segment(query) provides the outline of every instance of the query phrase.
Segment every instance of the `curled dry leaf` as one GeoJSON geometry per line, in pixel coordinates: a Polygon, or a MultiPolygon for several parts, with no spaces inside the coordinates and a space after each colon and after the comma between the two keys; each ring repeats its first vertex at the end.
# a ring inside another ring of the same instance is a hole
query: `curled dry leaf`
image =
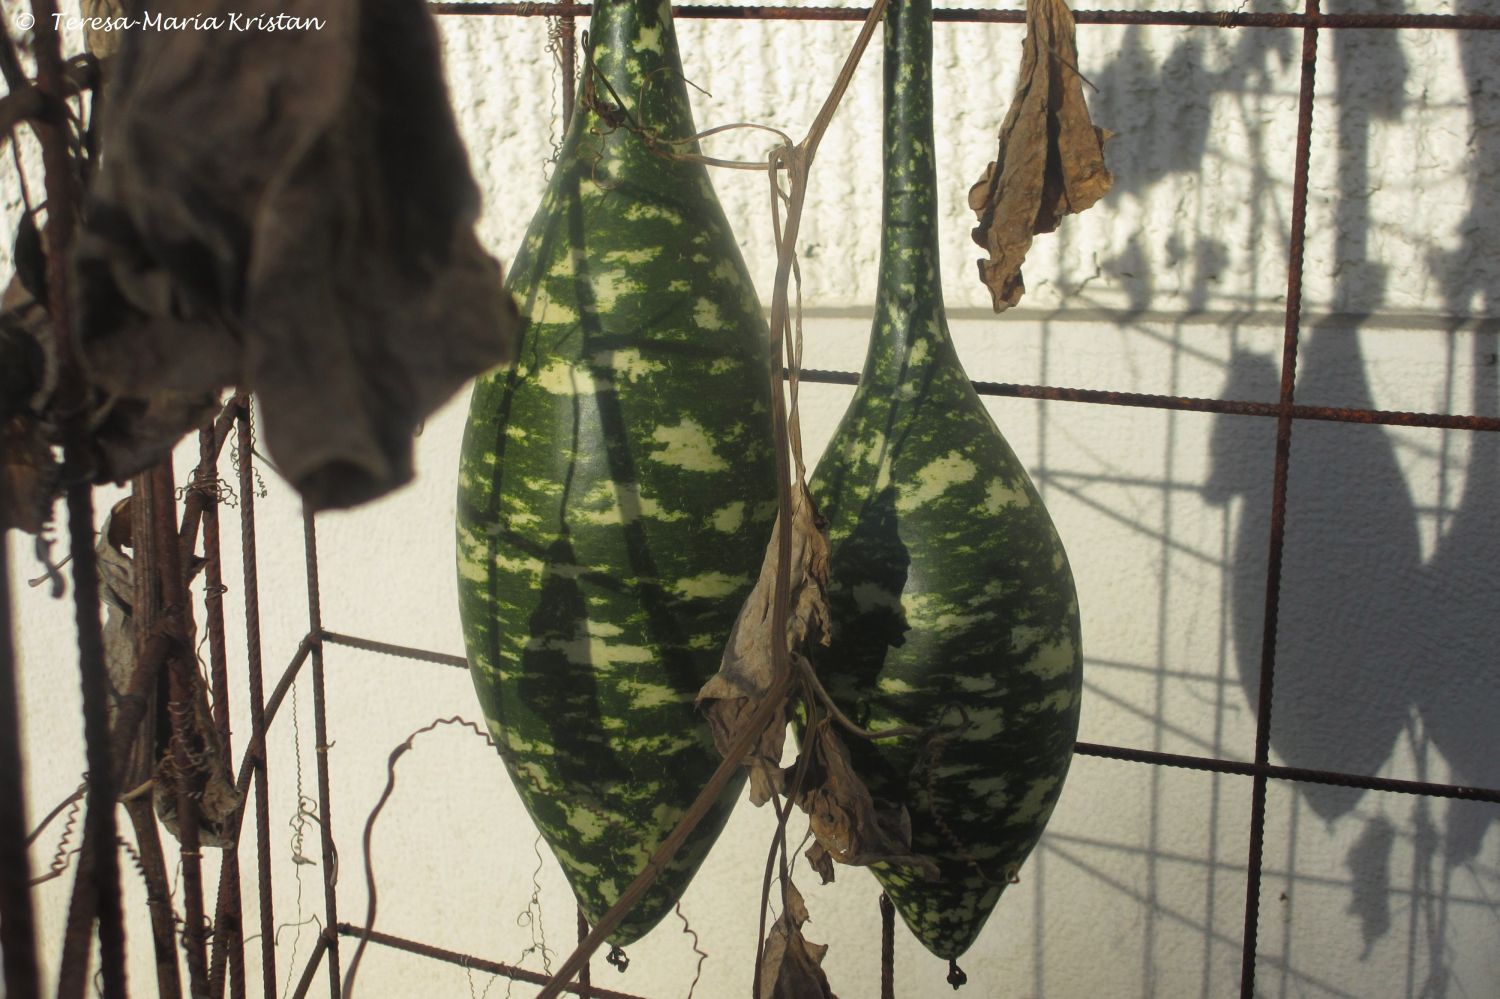
{"type": "Polygon", "coordinates": [[[1062,0],[1028,0],[1023,57],[1016,93],[1000,131],[998,156],[969,192],[969,203],[980,221],[972,233],[974,241],[989,252],[989,259],[979,261],[980,280],[990,288],[996,313],[1017,304],[1025,290],[1021,267],[1034,236],[1055,231],[1062,216],[1087,210],[1112,187],[1112,177],[1104,164],[1103,147],[1110,134],[1092,124],[1083,96],[1072,13],[1062,0]]]}
{"type": "Polygon", "coordinates": [[[809,732],[797,763],[788,772],[786,784],[803,788],[796,802],[808,815],[815,842],[804,855],[826,884],[835,878],[830,860],[857,867],[884,862],[906,865],[926,877],[938,878],[938,868],[930,859],[911,853],[911,820],[905,807],[886,802],[876,802],[859,776],[855,772],[845,745],[830,721],[824,719],[809,732]],[[793,775],[798,768],[808,768],[800,780],[793,775]]]}
{"type": "Polygon", "coordinates": [[[802,896],[793,883],[786,881],[783,888],[784,909],[767,936],[761,959],[759,999],[836,999],[821,966],[828,945],[810,943],[802,936],[801,927],[809,918],[802,896]]]}
{"type": "MultiPolygon", "coordinates": [[[[105,610],[103,637],[106,669],[116,693],[129,689],[137,662],[134,615],[135,564],[124,549],[133,547],[130,531],[130,498],[116,504],[101,530],[96,547],[101,599],[105,610]]],[[[227,822],[240,807],[241,799],[209,705],[207,687],[197,669],[193,669],[193,702],[185,715],[189,758],[195,771],[188,776],[198,807],[200,846],[229,847],[235,843],[227,822]]],[[[180,838],[176,812],[177,772],[171,750],[170,705],[167,697],[168,673],[163,669],[143,723],[128,751],[129,761],[124,770],[125,793],[149,784],[156,812],[172,834],[180,838]]]]}
{"type": "MultiPolygon", "coordinates": [[[[808,813],[815,843],[806,855],[825,883],[833,880],[832,861],[853,865],[889,862],[910,865],[935,877],[936,869],[929,860],[910,854],[910,821],[903,808],[874,801],[863,780],[855,772],[839,732],[826,719],[810,729],[796,765],[783,772],[780,766],[792,696],[773,714],[745,762],[751,771],[750,796],[756,806],[795,786],[797,805],[808,813]]],[[[758,579],[732,630],[719,672],[699,691],[698,703],[707,718],[720,752],[727,752],[745,719],[768,697],[776,677],[772,648],[771,619],[778,563],[778,520],[758,579]]],[[[790,662],[795,670],[811,670],[804,652],[816,643],[826,644],[830,620],[827,603],[828,543],[805,483],[798,481],[793,497],[788,632],[790,662]]]]}
{"type": "MultiPolygon", "coordinates": [[[[719,672],[702,687],[696,701],[709,722],[719,752],[726,752],[740,731],[743,720],[753,714],[777,680],[773,656],[771,623],[778,564],[778,542],[783,525],[778,517],[756,585],[743,606],[730,635],[719,672]]],[[[829,614],[826,597],[828,573],[828,546],[825,531],[804,482],[799,481],[793,491],[789,605],[787,632],[788,647],[794,666],[811,645],[828,643],[829,614]]],[[[783,789],[780,765],[789,713],[785,705],[769,719],[754,750],[745,761],[751,771],[751,800],[758,806],[783,789]]]]}

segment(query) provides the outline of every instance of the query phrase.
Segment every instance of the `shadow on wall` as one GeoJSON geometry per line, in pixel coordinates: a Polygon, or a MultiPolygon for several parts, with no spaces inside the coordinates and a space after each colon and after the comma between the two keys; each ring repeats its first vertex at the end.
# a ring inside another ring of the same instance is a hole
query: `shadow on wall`
{"type": "MultiPolygon", "coordinates": [[[[1455,504],[1439,483],[1436,543],[1424,561],[1421,542],[1422,517],[1397,457],[1396,437],[1383,427],[1299,421],[1293,430],[1271,737],[1273,755],[1289,765],[1376,775],[1403,749],[1422,779],[1500,787],[1500,584],[1500,434],[1429,430],[1421,445],[1440,452],[1445,482],[1450,451],[1464,455],[1463,491],[1455,504]]],[[[1319,59],[1320,122],[1334,122],[1337,145],[1315,149],[1315,157],[1336,156],[1334,308],[1347,311],[1303,329],[1298,368],[1297,401],[1357,408],[1377,408],[1359,341],[1364,320],[1382,307],[1391,274],[1372,255],[1370,193],[1384,182],[1370,149],[1374,125],[1421,112],[1405,107],[1409,67],[1396,31],[1326,31],[1319,59]]],[[[1302,783],[1294,808],[1306,807],[1319,821],[1300,833],[1343,843],[1349,912],[1358,922],[1366,958],[1380,945],[1409,944],[1406,993],[1439,999],[1463,990],[1450,980],[1449,902],[1454,878],[1475,862],[1500,809],[1482,804],[1418,798],[1410,818],[1388,816],[1377,792],[1302,783]],[[1393,856],[1400,842],[1415,844],[1410,901],[1393,914],[1393,856]]],[[[1239,32],[1230,57],[1207,69],[1200,34],[1186,31],[1160,66],[1143,44],[1143,29],[1130,28],[1108,66],[1092,75],[1101,92],[1091,97],[1096,120],[1122,132],[1109,148],[1118,197],[1138,197],[1177,174],[1199,174],[1213,188],[1210,94],[1233,94],[1253,122],[1252,99],[1277,97],[1272,80],[1297,57],[1295,32],[1239,32]]],[[[1227,619],[1242,697],[1221,699],[1219,712],[1256,707],[1262,651],[1275,426],[1268,418],[1217,416],[1203,499],[1231,508],[1236,528],[1229,547],[1227,619]]],[[[1481,279],[1479,262],[1500,260],[1500,94],[1493,93],[1500,37],[1471,31],[1457,37],[1470,99],[1471,206],[1460,250],[1421,261],[1444,290],[1447,315],[1500,314],[1500,283],[1481,279]]],[[[1266,149],[1262,127],[1248,127],[1249,247],[1228,247],[1195,229],[1189,212],[1161,239],[1169,264],[1189,260],[1187,299],[1194,311],[1208,307],[1216,274],[1229,260],[1244,258],[1259,297],[1284,290],[1285,260],[1257,259],[1256,236],[1266,227],[1285,226],[1270,207],[1285,198],[1285,149],[1266,149]]],[[[1449,338],[1447,412],[1500,415],[1500,318],[1449,338]]],[[[1276,401],[1280,358],[1236,348],[1229,362],[1222,399],[1276,401]]],[[[1153,264],[1138,235],[1104,269],[1122,277],[1132,315],[1152,306],[1153,264]]],[[[1327,4],[1333,11],[1402,12],[1399,2],[1327,4]]],[[[1283,940],[1282,994],[1299,946],[1288,931],[1283,940]]],[[[1467,0],[1458,13],[1497,13],[1493,0],[1467,0]]],[[[1148,924],[1155,918],[1154,886],[1140,894],[1148,924]]],[[[1152,935],[1147,927],[1145,980],[1151,988],[1152,935]]],[[[1294,883],[1298,874],[1294,843],[1286,862],[1294,883]]],[[[1212,941],[1204,949],[1206,989],[1212,941]]]]}

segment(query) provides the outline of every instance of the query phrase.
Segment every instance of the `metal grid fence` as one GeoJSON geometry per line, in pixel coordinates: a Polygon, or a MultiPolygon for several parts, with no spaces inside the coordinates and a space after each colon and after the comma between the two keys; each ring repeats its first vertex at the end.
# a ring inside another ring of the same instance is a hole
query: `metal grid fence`
{"type": "MultiPolygon", "coordinates": [[[[1298,421],[1437,428],[1485,433],[1500,432],[1500,417],[1299,405],[1293,400],[1301,323],[1301,295],[1313,106],[1320,30],[1500,30],[1500,15],[1322,14],[1317,0],[1307,0],[1303,13],[1075,10],[1080,25],[1143,25],[1300,31],[1302,40],[1294,185],[1286,266],[1287,290],[1278,401],[1273,402],[1192,398],[1048,386],[975,382],[980,395],[1276,419],[1276,432],[1254,762],[1078,742],[1076,753],[1129,762],[1249,777],[1251,806],[1241,978],[1242,999],[1254,996],[1267,784],[1273,780],[1339,785],[1384,792],[1500,803],[1500,788],[1474,787],[1273,765],[1269,761],[1276,646],[1292,431],[1298,421]]],[[[180,526],[167,525],[157,541],[192,553],[201,528],[206,562],[206,605],[216,717],[227,741],[229,687],[225,652],[218,526],[218,458],[231,432],[237,433],[251,735],[236,781],[242,797],[254,784],[260,929],[264,991],[268,999],[277,995],[265,754],[267,732],[302,669],[311,660],[323,870],[334,870],[323,648],[336,645],[463,669],[463,658],[331,632],[321,626],[316,522],[305,516],[308,631],[266,697],[260,640],[251,417],[248,399],[236,396],[201,437],[201,462],[188,488],[180,526]]],[[[0,739],[0,911],[7,987],[14,997],[40,995],[37,971],[24,957],[34,951],[24,848],[17,859],[12,842],[22,814],[21,750],[12,737],[0,739]]],[[[536,984],[548,981],[543,974],[340,922],[335,884],[324,877],[325,929],[303,969],[294,996],[306,996],[325,960],[330,996],[341,995],[339,938],[358,937],[420,956],[536,984]]],[[[211,964],[202,934],[186,933],[190,975],[202,968],[212,997],[245,994],[238,864],[233,850],[227,851],[214,916],[211,964]]],[[[104,995],[123,995],[123,946],[118,869],[104,850],[95,865],[81,861],[73,900],[91,896],[99,927],[104,995]]],[[[443,15],[553,17],[561,21],[563,117],[571,117],[576,66],[576,19],[592,9],[580,4],[434,2],[431,9],[443,15]]],[[[81,626],[79,652],[86,690],[102,678],[102,649],[87,637],[97,633],[97,592],[85,582],[92,559],[91,507],[69,497],[79,623],[93,617],[94,628],[81,626]]],[[[676,18],[863,21],[867,8],[678,5],[676,18]]],[[[0,576],[0,730],[15,716],[16,699],[7,579],[0,576]]],[[[937,22],[1024,23],[1025,10],[935,9],[937,22]]],[[[882,995],[892,995],[892,909],[882,898],[882,995]]],[[[587,970],[564,991],[598,999],[637,999],[590,983],[587,970]]],[[[803,381],[853,386],[859,378],[854,372],[807,370],[803,381]]],[[[93,927],[69,915],[69,943],[87,950],[93,927]]],[[[92,793],[109,786],[99,775],[97,730],[89,733],[92,793]]]]}

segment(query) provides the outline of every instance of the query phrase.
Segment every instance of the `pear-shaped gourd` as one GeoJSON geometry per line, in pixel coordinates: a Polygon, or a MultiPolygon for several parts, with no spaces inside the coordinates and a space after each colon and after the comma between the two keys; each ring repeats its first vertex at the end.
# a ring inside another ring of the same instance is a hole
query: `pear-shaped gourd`
{"type": "MultiPolygon", "coordinates": [[[[598,0],[591,19],[592,63],[551,181],[509,276],[527,322],[513,366],[481,378],[473,394],[459,473],[457,544],[462,618],[473,679],[495,741],[523,801],[560,862],[591,922],[602,917],[684,813],[720,762],[709,731],[694,709],[694,695],[715,670],[736,613],[756,577],[776,505],[769,409],[767,329],[757,297],[704,167],[673,158],[665,141],[695,133],[669,7],[665,0],[598,0]]],[[[611,939],[623,946],[646,932],[673,906],[716,837],[739,790],[733,785],[611,939]]]]}
{"type": "Polygon", "coordinates": [[[854,721],[867,727],[940,727],[929,739],[847,740],[854,763],[875,797],[906,806],[912,816],[913,852],[936,861],[942,879],[928,880],[909,868],[877,864],[874,871],[912,932],[935,954],[951,960],[966,951],[1042,831],[1062,788],[1077,729],[1081,680],[1080,635],[1075,589],[1063,547],[1035,488],[971,387],[946,329],[939,276],[932,117],[930,0],[892,0],[886,21],[883,238],[876,315],[867,361],[853,401],[815,472],[811,491],[829,521],[832,645],[818,656],[817,668],[834,698],[854,721]]]}

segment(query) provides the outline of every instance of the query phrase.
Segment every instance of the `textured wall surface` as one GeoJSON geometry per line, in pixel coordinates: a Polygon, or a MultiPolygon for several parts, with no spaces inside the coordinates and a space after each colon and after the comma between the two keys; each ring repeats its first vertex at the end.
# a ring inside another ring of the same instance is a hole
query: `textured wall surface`
{"type": "MultiPolygon", "coordinates": [[[[1079,54],[1096,122],[1119,133],[1107,149],[1117,187],[1099,206],[1033,247],[1022,306],[996,320],[976,279],[965,191],[991,157],[1019,62],[1021,27],[938,25],[936,47],[945,291],[961,356],[974,379],[1264,401],[1275,400],[1284,304],[1300,34],[1262,30],[1080,27],[1079,54]]],[[[1500,785],[1500,438],[1436,430],[1297,424],[1293,440],[1272,759],[1400,777],[1500,785]]],[[[1449,32],[1326,31],[1321,35],[1298,402],[1500,416],[1500,137],[1500,37],[1449,32]]],[[[1081,592],[1086,662],[1083,740],[1244,760],[1252,757],[1275,424],[1269,419],[990,399],[991,412],[1041,488],[1069,551],[1081,592]]],[[[1250,781],[1080,757],[1046,837],[963,964],[972,997],[1218,996],[1238,994],[1250,781]]],[[[1500,994],[1500,807],[1273,784],[1268,811],[1257,991],[1263,996],[1475,996],[1500,994]]],[[[472,734],[443,728],[401,760],[395,794],[373,836],[382,929],[538,969],[565,956],[574,935],[573,905],[558,868],[535,838],[499,763],[472,734]]],[[[324,623],[333,630],[453,653],[462,652],[450,555],[462,397],[426,424],[416,484],[362,511],[321,517],[324,623]]],[[[511,257],[543,188],[560,102],[544,19],[444,17],[448,75],[486,204],[481,236],[502,260],[511,257]]],[[[814,168],[801,245],[808,367],[858,369],[869,325],[879,230],[879,45],[865,59],[814,168]]],[[[465,673],[332,647],[328,659],[340,917],[359,923],[366,907],[359,836],[385,781],[388,751],[433,717],[479,714],[465,673]]],[[[678,27],[700,127],[745,120],[803,133],[857,29],[851,24],[682,21],[678,27]]],[[[82,767],[69,606],[25,585],[38,566],[14,549],[33,816],[74,788],[82,767]]],[[[315,798],[310,689],[304,679],[275,729],[270,758],[278,975],[292,977],[311,949],[321,897],[316,823],[298,817],[298,793],[315,798]]],[[[742,804],[682,906],[705,951],[698,997],[746,995],[771,816],[742,804]]],[[[267,671],[280,671],[307,627],[296,499],[268,469],[258,517],[267,671]]],[[[801,877],[835,991],[847,998],[877,995],[879,927],[873,878],[843,870],[832,887],[801,877]]],[[[672,918],[633,949],[624,977],[596,961],[595,981],[648,997],[687,996],[697,957],[672,918]]],[[[371,996],[507,994],[477,974],[372,948],[358,992],[371,996]]],[[[774,269],[764,176],[720,171],[714,179],[765,299],[774,269]]],[[[897,994],[946,994],[942,966],[898,930],[897,994]]],[[[808,450],[820,452],[851,390],[812,384],[803,390],[808,450]]],[[[68,888],[59,879],[40,889],[47,961],[56,961],[68,888]]],[[[1403,8],[1378,0],[1326,9],[1500,13],[1492,0],[1403,8]]],[[[151,991],[146,922],[132,923],[133,982],[151,991]]],[[[736,132],[711,148],[717,155],[764,156],[764,133],[736,132]]],[[[228,545],[232,655],[242,648],[237,548],[228,545]]],[[[46,867],[56,830],[39,840],[33,866],[46,867]]],[[[249,723],[236,703],[236,745],[244,746],[249,723]]],[[[128,900],[144,914],[139,882],[129,877],[128,900]]]]}

